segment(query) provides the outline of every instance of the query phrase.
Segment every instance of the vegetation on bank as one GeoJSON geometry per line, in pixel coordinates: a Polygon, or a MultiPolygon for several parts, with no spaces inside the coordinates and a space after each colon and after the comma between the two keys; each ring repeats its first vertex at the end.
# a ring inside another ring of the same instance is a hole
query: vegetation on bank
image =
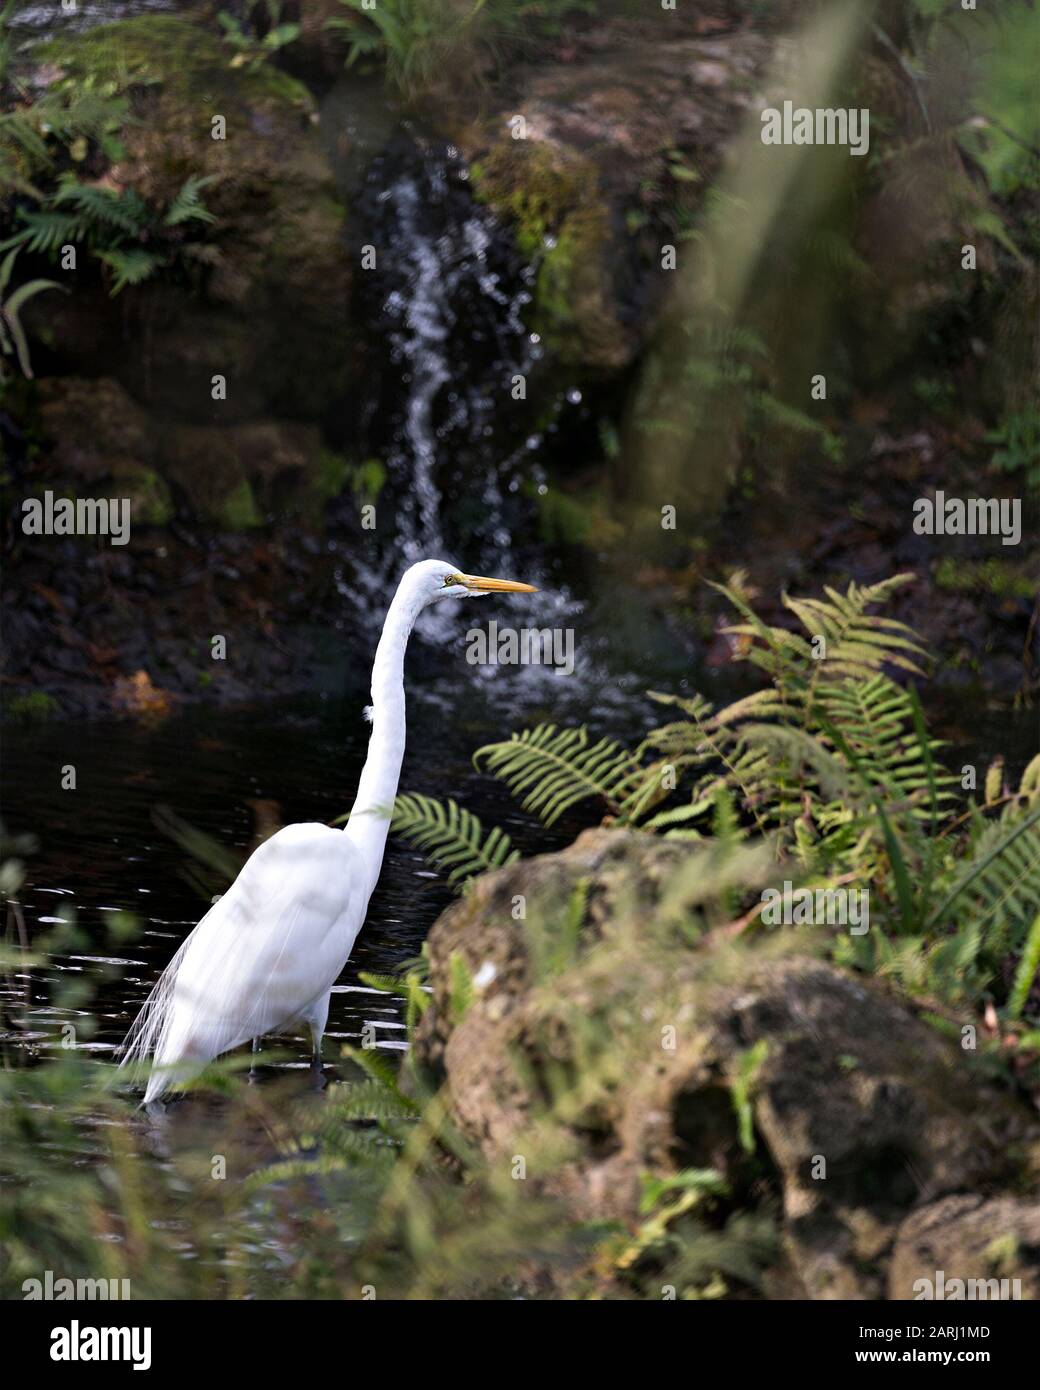
{"type": "Polygon", "coordinates": [[[347,67],[371,57],[383,62],[388,80],[407,96],[422,95],[460,77],[468,82],[512,59],[529,54],[561,37],[565,21],[582,16],[599,19],[635,11],[636,6],[623,0],[605,4],[592,0],[468,0],[383,0],[375,8],[360,0],[339,0],[345,13],[328,19],[327,28],[347,43],[347,67]]]}

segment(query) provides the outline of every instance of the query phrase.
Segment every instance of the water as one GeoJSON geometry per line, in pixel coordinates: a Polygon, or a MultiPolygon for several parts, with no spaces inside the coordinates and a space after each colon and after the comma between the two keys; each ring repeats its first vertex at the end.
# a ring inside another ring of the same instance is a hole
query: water
{"type": "Polygon", "coordinates": [[[515,444],[509,422],[512,382],[529,375],[540,354],[536,338],[526,330],[522,316],[530,298],[534,268],[522,261],[496,217],[472,199],[466,166],[451,145],[418,136],[405,121],[369,166],[355,206],[363,240],[356,251],[364,269],[358,291],[363,319],[378,327],[369,355],[372,381],[360,424],[368,451],[386,462],[394,524],[393,557],[408,562],[445,552],[448,532],[456,545],[464,534],[468,553],[477,550],[483,563],[506,563],[513,555],[511,518],[502,495],[511,480],[506,457],[515,444]]]}
{"type": "MultiPolygon", "coordinates": [[[[159,973],[209,903],[188,878],[198,875],[199,864],[157,827],[155,814],[164,807],[243,859],[254,842],[258,820],[329,821],[349,809],[369,736],[357,702],[309,700],[233,712],[196,709],[154,725],[102,721],[87,728],[56,724],[30,728],[9,741],[5,761],[5,818],[12,830],[36,832],[40,850],[28,859],[28,879],[20,895],[30,940],[38,941],[62,909],[72,907],[92,946],[54,963],[53,970],[90,973],[107,962],[116,965],[115,978],[103,984],[97,1001],[100,1029],[88,1045],[101,1054],[115,1049],[159,973]],[[108,936],[110,917],[114,911],[135,913],[142,931],[128,946],[112,948],[108,936]],[[61,790],[61,768],[76,767],[76,790],[61,790]]],[[[341,1042],[359,1044],[364,1023],[375,1023],[380,1048],[401,1047],[402,1022],[397,1000],[361,987],[357,972],[393,973],[419,953],[427,928],[451,896],[415,851],[392,839],[368,918],[333,1000],[328,1032],[330,1060],[341,1042]]],[[[488,820],[503,823],[523,846],[565,836],[546,837],[470,767],[469,756],[480,741],[499,735],[487,706],[461,719],[443,700],[413,699],[410,721],[426,728],[410,739],[401,786],[439,793],[447,789],[488,820]]],[[[27,999],[21,979],[8,977],[0,990],[9,1015],[25,1024],[2,1035],[5,1046],[22,1046],[27,1033],[44,1050],[60,1045],[60,1026],[81,1016],[74,1007],[56,1014],[47,1000],[46,972],[32,976],[27,999]]],[[[215,878],[203,886],[220,892],[224,884],[215,878]]]]}

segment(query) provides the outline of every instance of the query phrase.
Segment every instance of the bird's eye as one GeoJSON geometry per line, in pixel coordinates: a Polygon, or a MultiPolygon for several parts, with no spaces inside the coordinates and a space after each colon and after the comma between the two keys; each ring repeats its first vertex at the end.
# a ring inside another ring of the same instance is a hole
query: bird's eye
{"type": "Polygon", "coordinates": [[[453,574],[445,575],[444,582],[444,587],[450,587],[461,583],[460,576],[453,574]]]}

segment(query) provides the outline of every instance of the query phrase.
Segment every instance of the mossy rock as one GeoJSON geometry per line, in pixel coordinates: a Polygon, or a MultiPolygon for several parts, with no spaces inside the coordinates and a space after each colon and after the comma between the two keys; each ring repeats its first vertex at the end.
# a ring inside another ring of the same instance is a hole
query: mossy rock
{"type": "Polygon", "coordinates": [[[55,698],[42,690],[11,696],[6,702],[6,712],[12,719],[33,723],[46,722],[59,716],[61,712],[61,703],[55,698]]]}
{"type": "Polygon", "coordinates": [[[180,96],[204,102],[232,95],[240,100],[242,114],[264,102],[280,106],[289,103],[308,111],[314,106],[305,86],[270,63],[230,68],[231,51],[222,43],[219,33],[190,20],[157,13],[125,19],[74,34],[53,38],[36,47],[33,57],[61,68],[71,79],[109,85],[121,93],[154,86],[177,91],[180,96]]]}
{"type": "Polygon", "coordinates": [[[315,517],[328,497],[334,482],[321,448],[320,434],[317,428],[268,420],[233,426],[183,426],[166,433],[160,442],[164,470],[198,518],[224,530],[248,530],[263,525],[270,515],[315,517]]]}
{"type": "Polygon", "coordinates": [[[624,366],[632,352],[631,336],[618,318],[607,253],[611,245],[609,211],[601,192],[594,163],[542,143],[506,138],[473,165],[471,173],[475,194],[512,224],[519,250],[539,263],[531,324],[557,360],[609,371],[624,366]]]}
{"type": "MultiPolygon", "coordinates": [[[[638,1222],[645,1177],[672,1180],[683,1171],[713,1169],[724,1177],[742,1212],[762,1215],[759,1203],[781,1216],[789,1296],[882,1298],[893,1248],[904,1222],[927,1204],[950,1194],[1032,1191],[1040,1158],[1040,1125],[1028,1106],[988,1079],[984,1068],[919,1018],[898,993],[818,959],[822,942],[794,929],[750,939],[713,929],[690,936],[690,915],[712,870],[704,848],[627,829],[586,830],[571,846],[481,876],[435,923],[427,939],[431,994],[415,1037],[414,1059],[446,1096],[451,1118],[493,1165],[527,1154],[532,1190],[562,1199],[580,1220],[638,1222]]],[[[1033,1218],[992,1228],[989,1238],[1036,1226],[1033,1218]]]]}
{"type": "Polygon", "coordinates": [[[218,372],[229,377],[227,420],[256,413],[313,416],[332,409],[347,389],[346,333],[351,277],[345,241],[346,213],[316,131],[315,105],[305,86],[270,63],[231,68],[231,54],[215,30],[187,19],[149,14],[38,45],[33,57],[60,73],[53,80],[127,94],[133,114],[120,134],[125,153],[106,173],[111,183],[133,189],[152,206],[166,207],[190,177],[210,179],[201,196],[214,218],[199,256],[201,297],[178,285],[154,280],[127,290],[112,304],[86,286],[57,306],[35,306],[34,332],[48,333],[72,371],[97,342],[120,344],[128,327],[148,339],[101,368],[122,380],[139,400],[201,423],[209,407],[209,376],[218,372]]]}
{"type": "Polygon", "coordinates": [[[664,29],[653,17],[605,23],[580,62],[560,63],[555,55],[517,71],[507,107],[456,130],[456,140],[470,160],[474,191],[513,225],[519,249],[539,262],[530,326],[543,335],[549,359],[606,376],[630,366],[642,348],[670,281],[659,273],[660,246],[680,207],[689,215],[691,186],[701,194],[720,164],[729,141],[740,125],[756,75],[768,58],[772,41],[747,27],[718,39],[699,39],[693,15],[670,17],[664,29]]]}

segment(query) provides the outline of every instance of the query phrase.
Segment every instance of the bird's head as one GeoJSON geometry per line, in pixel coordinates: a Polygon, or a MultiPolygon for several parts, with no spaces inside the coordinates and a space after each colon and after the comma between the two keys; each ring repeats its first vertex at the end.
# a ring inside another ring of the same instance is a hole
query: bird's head
{"type": "Polygon", "coordinates": [[[537,592],[536,586],[512,580],[471,575],[445,560],[426,560],[413,565],[405,579],[414,584],[423,598],[424,605],[443,598],[477,597],[496,592],[509,592],[526,593],[537,592]]]}

